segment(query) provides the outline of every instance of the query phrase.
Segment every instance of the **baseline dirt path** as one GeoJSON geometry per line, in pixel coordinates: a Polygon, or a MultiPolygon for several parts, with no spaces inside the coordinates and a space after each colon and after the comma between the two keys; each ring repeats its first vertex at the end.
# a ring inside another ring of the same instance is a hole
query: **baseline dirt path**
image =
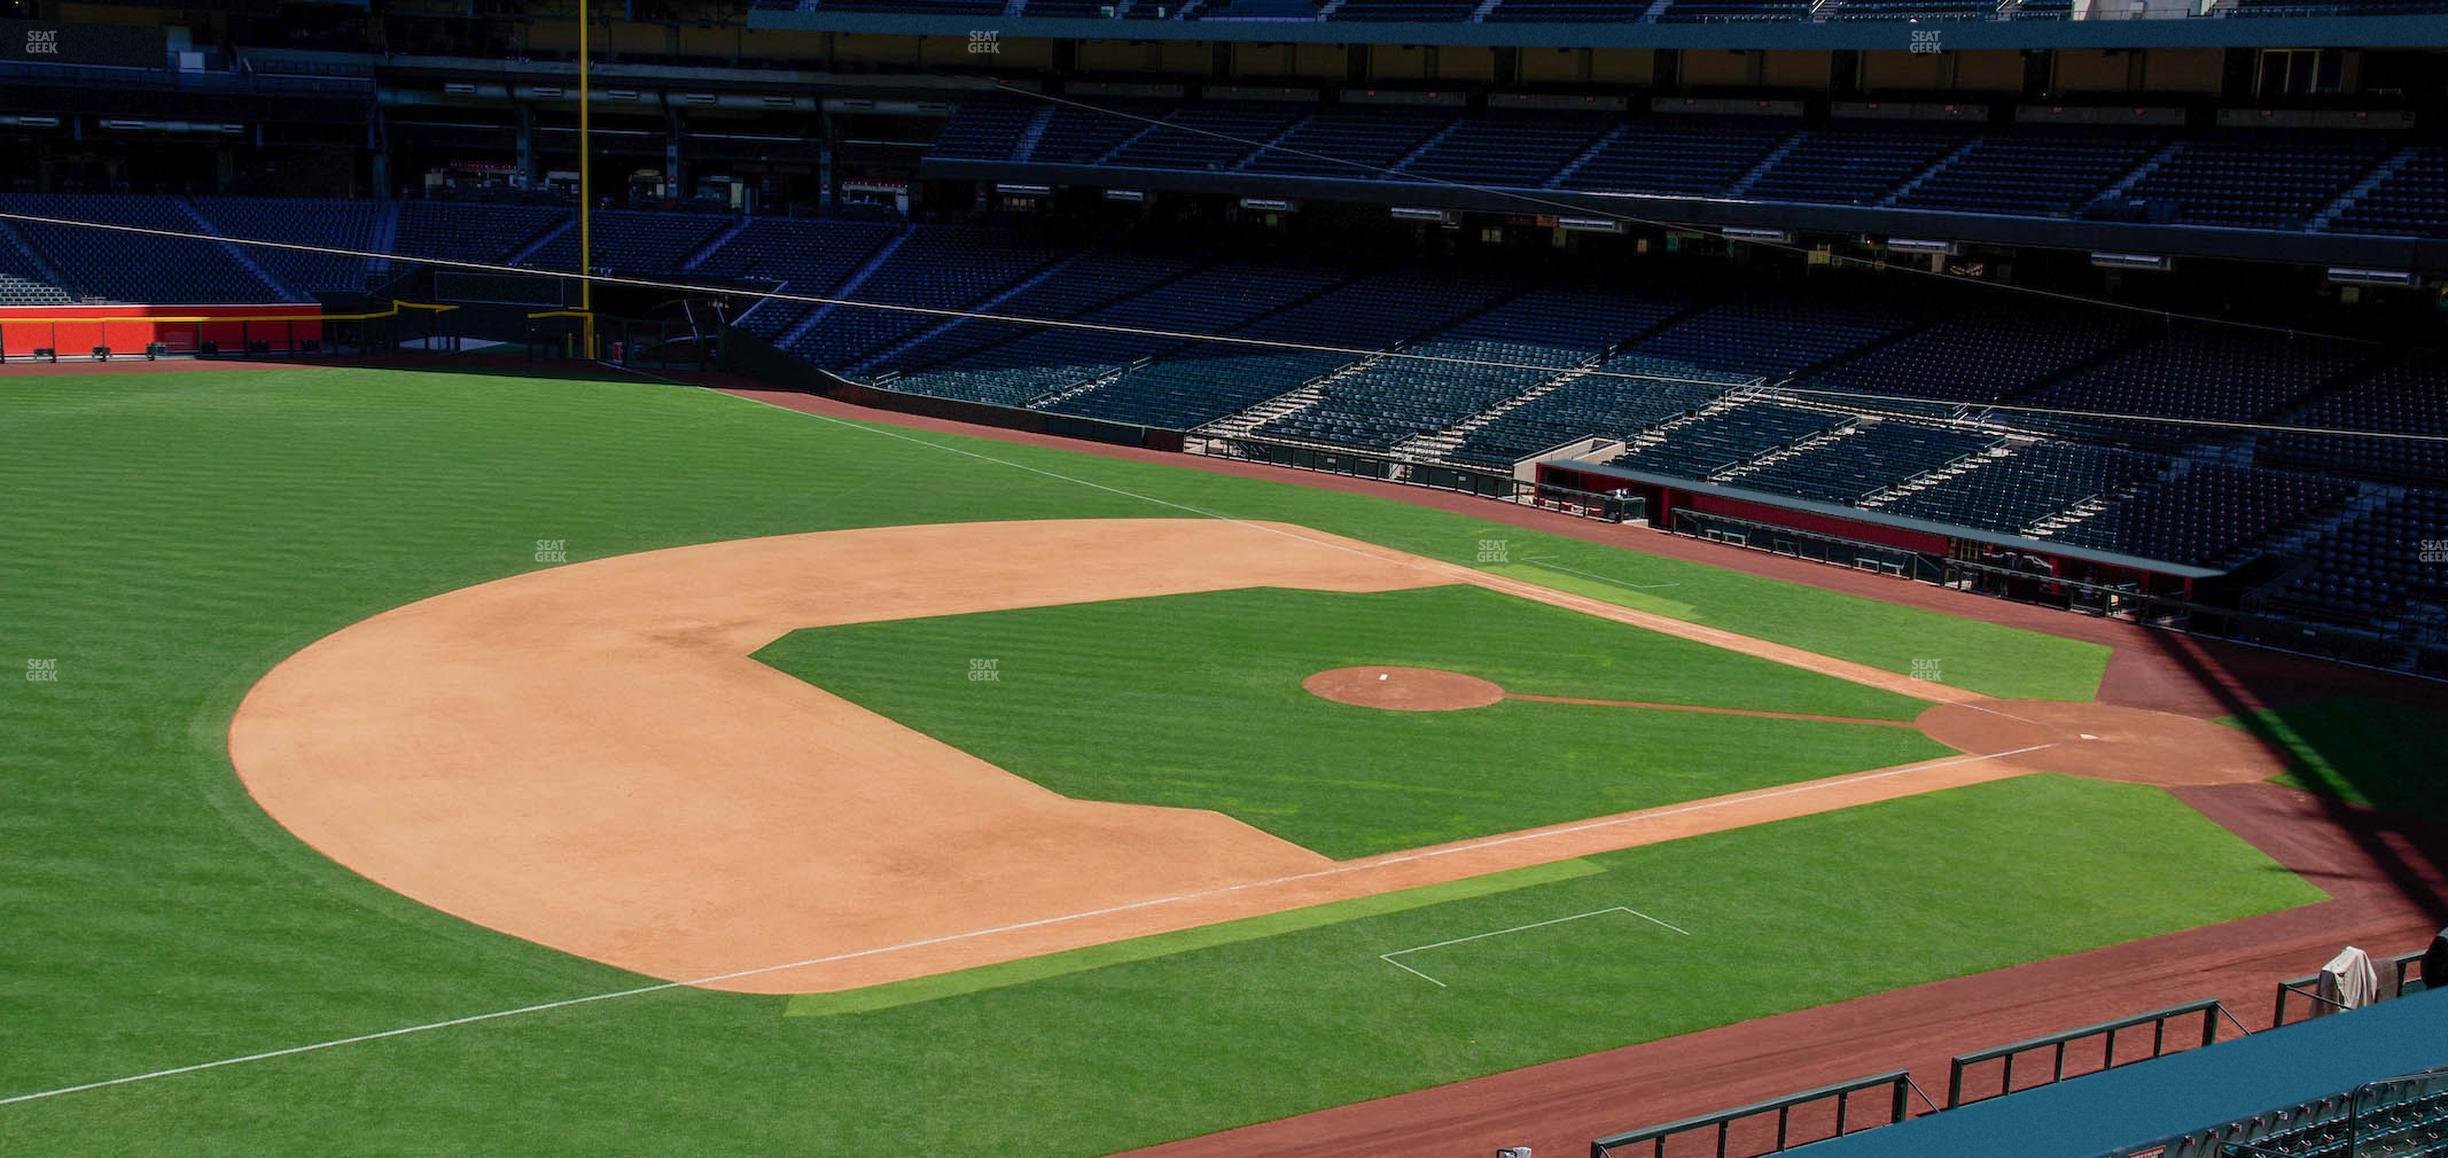
{"type": "MultiPolygon", "coordinates": [[[[325,854],[404,894],[482,925],[659,978],[750,992],[822,993],[1453,879],[2020,774],[2015,757],[2072,743],[2067,725],[2032,726],[1973,754],[1347,862],[1334,862],[1214,812],[1070,800],[749,658],[793,628],[1264,585],[1364,592],[1464,581],[1961,707],[1979,696],[1296,527],[1202,518],[914,526],[775,537],[649,552],[522,575],[416,602],[335,633],[282,663],[249,693],[231,724],[230,753],[244,783],[271,815],[325,854]]],[[[954,694],[993,694],[962,686],[968,672],[943,673],[954,694]]]]}

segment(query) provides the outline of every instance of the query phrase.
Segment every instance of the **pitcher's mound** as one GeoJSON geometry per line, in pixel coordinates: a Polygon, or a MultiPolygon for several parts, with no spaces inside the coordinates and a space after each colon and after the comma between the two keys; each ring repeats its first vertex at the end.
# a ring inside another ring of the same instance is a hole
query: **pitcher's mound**
{"type": "Polygon", "coordinates": [[[1447,670],[1404,667],[1351,667],[1318,672],[1304,679],[1302,687],[1310,693],[1337,702],[1373,708],[1408,711],[1445,711],[1483,707],[1499,702],[1506,694],[1498,684],[1473,676],[1447,670]]]}

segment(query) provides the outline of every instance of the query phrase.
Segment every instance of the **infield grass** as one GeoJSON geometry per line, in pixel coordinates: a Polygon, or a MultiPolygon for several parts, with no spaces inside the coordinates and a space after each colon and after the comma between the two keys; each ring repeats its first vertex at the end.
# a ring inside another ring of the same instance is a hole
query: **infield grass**
{"type": "MultiPolygon", "coordinates": [[[[364,369],[21,378],[0,376],[0,783],[0,1097],[640,986],[642,979],[477,927],[385,890],[318,855],[261,813],[232,774],[224,745],[232,709],[279,660],[342,626],[419,598],[542,566],[537,541],[559,541],[572,560],[746,536],[925,521],[1159,515],[1176,509],[1053,474],[1242,517],[1282,519],[1466,563],[1485,537],[1621,580],[1670,583],[1695,619],[1895,670],[1938,655],[1951,681],[2004,694],[2087,694],[2097,649],[1362,497],[949,436],[880,431],[649,384],[364,369]]],[[[1596,858],[1608,872],[868,1013],[786,1019],[784,999],[675,989],[0,1107],[0,1154],[1088,1153],[1147,1143],[2312,900],[2309,888],[2166,796],[2147,789],[2035,777],[1596,858]],[[1691,941],[1627,937],[1611,972],[1507,970],[1500,987],[1403,985],[1378,952],[1627,902],[1693,930],[1691,941]],[[1727,960],[1774,963],[1728,982],[1727,960]]]]}
{"type": "Polygon", "coordinates": [[[1330,702],[1302,689],[1304,676],[1362,664],[1440,668],[1482,677],[1516,693],[1780,711],[1890,721],[1910,720],[1927,702],[1472,585],[1355,594],[1276,589],[1211,592],[828,627],[794,632],[759,653],[760,660],[1072,798],[1213,809],[1330,857],[1351,858],[1930,759],[1954,752],[1908,728],[1514,700],[1462,711],[1404,713],[1330,702]],[[994,661],[994,681],[970,679],[973,659],[994,661]]]}

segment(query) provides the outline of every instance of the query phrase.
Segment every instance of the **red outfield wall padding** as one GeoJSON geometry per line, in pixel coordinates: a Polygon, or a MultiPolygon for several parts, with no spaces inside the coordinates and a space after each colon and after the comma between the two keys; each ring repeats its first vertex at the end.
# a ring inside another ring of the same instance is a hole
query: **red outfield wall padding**
{"type": "Polygon", "coordinates": [[[84,356],[95,346],[108,345],[116,356],[141,355],[148,342],[161,341],[178,353],[193,353],[199,341],[214,341],[231,354],[243,352],[245,340],[264,341],[276,352],[289,352],[291,326],[286,319],[301,319],[294,327],[298,340],[321,339],[321,326],[309,323],[321,317],[321,307],[313,304],[198,305],[69,305],[0,307],[0,340],[8,356],[27,356],[40,347],[53,347],[63,356],[84,356]],[[153,321],[196,318],[273,319],[249,321],[153,321]]]}

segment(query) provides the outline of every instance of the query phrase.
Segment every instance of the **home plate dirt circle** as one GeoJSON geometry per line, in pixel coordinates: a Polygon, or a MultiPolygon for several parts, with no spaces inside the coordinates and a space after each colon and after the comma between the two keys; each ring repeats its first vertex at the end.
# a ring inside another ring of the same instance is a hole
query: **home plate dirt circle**
{"type": "Polygon", "coordinates": [[[2165,786],[2230,784],[2262,780],[2287,770],[2285,755],[2246,730],[2196,718],[2116,705],[2049,701],[1995,701],[1978,704],[1940,704],[1920,713],[1914,724],[1935,741],[1969,752],[2010,753],[1995,758],[2016,767],[2165,786]]]}
{"type": "Polygon", "coordinates": [[[1505,699],[1504,689],[1490,681],[1450,670],[1383,666],[1339,668],[1318,672],[1303,680],[1303,689],[1322,698],[1351,705],[1399,711],[1447,711],[1486,707],[1505,699]]]}

